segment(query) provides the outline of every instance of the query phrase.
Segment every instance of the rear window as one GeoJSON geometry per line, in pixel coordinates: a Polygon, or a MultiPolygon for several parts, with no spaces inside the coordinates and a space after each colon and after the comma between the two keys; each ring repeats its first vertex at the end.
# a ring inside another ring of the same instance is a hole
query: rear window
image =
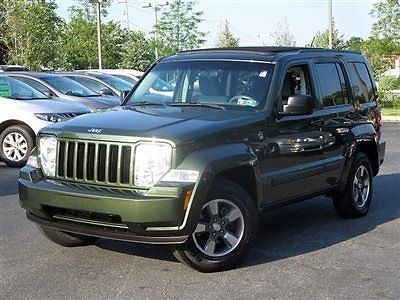
{"type": "Polygon", "coordinates": [[[371,77],[367,67],[364,63],[350,63],[350,75],[352,83],[352,88],[354,95],[354,101],[360,103],[364,103],[374,101],[375,95],[374,89],[371,77]]]}
{"type": "Polygon", "coordinates": [[[316,70],[318,78],[320,85],[322,100],[324,107],[339,105],[348,103],[348,95],[343,73],[341,66],[337,63],[320,63],[316,65],[316,70]]]}

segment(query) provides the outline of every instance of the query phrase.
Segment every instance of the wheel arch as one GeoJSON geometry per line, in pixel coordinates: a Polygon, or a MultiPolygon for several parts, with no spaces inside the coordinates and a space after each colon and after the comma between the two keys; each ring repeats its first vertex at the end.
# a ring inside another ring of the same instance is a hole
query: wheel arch
{"type": "Polygon", "coordinates": [[[186,157],[177,169],[199,170],[200,176],[194,190],[194,194],[188,206],[181,229],[184,228],[190,232],[193,227],[197,222],[201,209],[207,197],[209,191],[214,182],[219,179],[228,179],[238,184],[242,187],[254,198],[256,208],[260,208],[262,197],[261,174],[257,157],[250,147],[245,144],[240,143],[236,144],[228,144],[195,151],[186,157]]]}
{"type": "Polygon", "coordinates": [[[0,124],[0,134],[7,128],[11,126],[24,126],[29,132],[33,140],[35,146],[36,144],[36,135],[34,131],[29,125],[24,122],[20,120],[13,119],[11,120],[7,120],[0,124]]]}
{"type": "Polygon", "coordinates": [[[379,171],[379,158],[377,146],[375,141],[362,141],[364,142],[359,142],[356,144],[356,148],[355,153],[360,152],[362,152],[366,154],[371,164],[371,165],[373,172],[373,176],[377,175],[379,171]]]}

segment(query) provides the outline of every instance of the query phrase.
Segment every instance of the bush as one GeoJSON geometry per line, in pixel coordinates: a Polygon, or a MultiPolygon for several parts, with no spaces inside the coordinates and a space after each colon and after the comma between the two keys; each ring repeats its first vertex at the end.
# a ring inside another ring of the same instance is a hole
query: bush
{"type": "Polygon", "coordinates": [[[380,103],[381,107],[390,108],[400,108],[400,95],[392,92],[393,90],[397,90],[400,89],[400,78],[397,78],[393,76],[384,76],[379,79],[378,84],[378,94],[380,99],[380,103]]]}

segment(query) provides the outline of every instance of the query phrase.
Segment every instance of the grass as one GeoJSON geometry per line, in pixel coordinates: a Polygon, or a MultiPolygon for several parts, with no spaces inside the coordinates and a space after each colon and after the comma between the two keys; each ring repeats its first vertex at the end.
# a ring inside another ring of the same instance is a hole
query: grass
{"type": "Polygon", "coordinates": [[[382,108],[382,115],[385,116],[400,116],[400,108],[382,108]]]}

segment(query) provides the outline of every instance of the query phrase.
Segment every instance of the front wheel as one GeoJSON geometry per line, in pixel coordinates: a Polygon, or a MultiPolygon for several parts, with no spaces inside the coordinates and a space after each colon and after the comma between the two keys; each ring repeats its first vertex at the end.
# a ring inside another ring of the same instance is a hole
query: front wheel
{"type": "Polygon", "coordinates": [[[0,157],[8,166],[13,167],[23,167],[27,160],[30,153],[34,146],[34,140],[27,127],[19,125],[7,127],[0,135],[0,157]]]}
{"type": "Polygon", "coordinates": [[[174,256],[181,262],[201,272],[209,272],[220,271],[232,268],[248,255],[253,245],[257,231],[257,211],[253,199],[242,187],[235,183],[227,180],[221,180],[214,184],[210,191],[206,201],[202,208],[201,214],[195,230],[186,243],[173,249],[174,256]]]}

